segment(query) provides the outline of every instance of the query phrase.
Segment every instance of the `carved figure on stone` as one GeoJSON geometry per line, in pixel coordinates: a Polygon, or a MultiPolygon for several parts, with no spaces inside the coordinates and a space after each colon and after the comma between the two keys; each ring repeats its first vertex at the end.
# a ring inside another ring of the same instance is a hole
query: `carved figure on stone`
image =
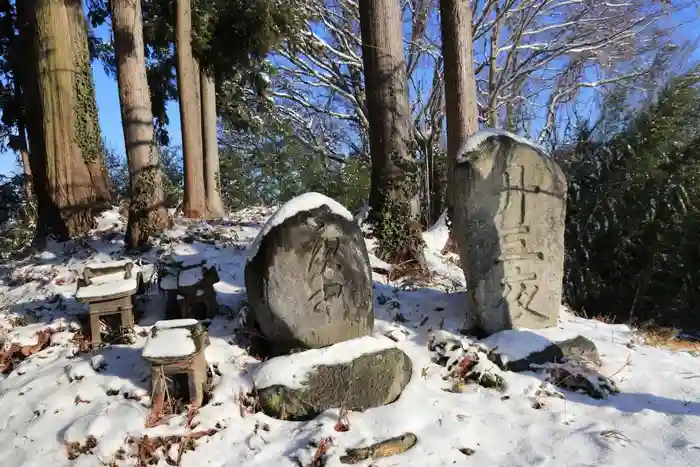
{"type": "Polygon", "coordinates": [[[269,353],[278,354],[297,348],[317,348],[369,334],[373,331],[372,286],[369,259],[362,232],[348,211],[335,201],[317,193],[309,193],[287,203],[266,224],[249,251],[245,272],[245,282],[255,324],[265,337],[269,353]]]}
{"type": "Polygon", "coordinates": [[[469,302],[469,312],[473,313],[479,328],[488,334],[511,328],[540,328],[556,325],[561,303],[564,255],[564,227],[567,185],[564,173],[544,149],[510,133],[494,130],[484,130],[469,138],[463,145],[458,157],[455,175],[456,183],[453,226],[467,283],[469,302]]]}

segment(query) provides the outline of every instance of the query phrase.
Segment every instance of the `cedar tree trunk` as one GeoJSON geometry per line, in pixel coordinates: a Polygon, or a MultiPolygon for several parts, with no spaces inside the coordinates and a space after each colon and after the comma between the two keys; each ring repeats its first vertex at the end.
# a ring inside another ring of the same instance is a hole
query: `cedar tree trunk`
{"type": "Polygon", "coordinates": [[[95,214],[109,205],[110,195],[102,145],[87,39],[87,24],[81,0],[30,0],[33,15],[34,49],[38,88],[38,102],[44,154],[37,155],[37,170],[33,170],[36,183],[44,183],[45,196],[37,196],[40,204],[37,235],[42,238],[51,233],[61,240],[66,240],[73,236],[85,233],[93,227],[95,214]]]}
{"type": "Polygon", "coordinates": [[[191,0],[178,0],[176,10],[177,81],[179,93],[181,125],[183,148],[184,172],[185,184],[183,210],[186,217],[198,219],[206,215],[206,196],[203,171],[203,150],[201,130],[201,116],[199,96],[199,68],[193,56],[191,43],[192,17],[191,0]]]}
{"type": "MultiPolygon", "coordinates": [[[[456,160],[460,147],[467,138],[478,131],[478,112],[476,98],[476,86],[473,63],[472,18],[469,2],[461,0],[440,0],[442,47],[444,62],[445,97],[447,138],[447,173],[448,177],[447,196],[448,213],[452,212],[452,191],[458,188],[454,179],[456,160]]],[[[456,247],[451,230],[450,235],[443,251],[455,251],[456,247]]]]}
{"type": "Polygon", "coordinates": [[[202,68],[201,73],[201,89],[202,127],[204,156],[205,186],[208,212],[210,216],[218,218],[223,217],[225,213],[224,207],[221,200],[219,188],[220,184],[219,175],[219,162],[217,128],[216,103],[215,79],[202,68]]]}
{"type": "Polygon", "coordinates": [[[383,260],[400,263],[414,260],[423,265],[423,243],[417,218],[418,210],[415,204],[415,197],[421,186],[417,173],[417,164],[411,152],[411,133],[412,121],[408,95],[402,36],[402,16],[399,0],[360,0],[359,4],[367,109],[369,120],[370,149],[372,161],[370,204],[379,248],[378,253],[383,260]]]}
{"type": "Polygon", "coordinates": [[[110,3],[112,24],[117,62],[117,73],[123,130],[130,174],[130,201],[126,240],[127,248],[137,248],[147,245],[151,235],[167,228],[169,222],[164,203],[162,178],[157,149],[155,143],[150,93],[148,85],[144,51],[141,0],[112,0],[110,3]]]}

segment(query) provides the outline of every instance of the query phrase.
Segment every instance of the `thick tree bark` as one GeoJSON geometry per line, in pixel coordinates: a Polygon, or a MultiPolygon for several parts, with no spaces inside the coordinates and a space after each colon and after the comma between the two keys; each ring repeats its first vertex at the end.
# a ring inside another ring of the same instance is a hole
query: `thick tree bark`
{"type": "Polygon", "coordinates": [[[216,99],[215,82],[213,77],[201,69],[202,124],[203,144],[204,156],[205,186],[208,212],[210,216],[218,218],[222,217],[225,213],[224,207],[220,195],[219,160],[217,130],[216,99]]]}
{"type": "Polygon", "coordinates": [[[363,49],[363,57],[372,164],[370,200],[376,235],[379,243],[379,255],[388,261],[401,262],[416,260],[423,262],[421,229],[417,219],[418,211],[415,201],[415,195],[420,189],[416,162],[411,152],[411,112],[408,97],[402,35],[402,16],[399,0],[360,0],[359,8],[363,49]]]}
{"type": "MultiPolygon", "coordinates": [[[[104,157],[87,43],[87,25],[81,0],[32,0],[34,44],[37,69],[38,93],[43,150],[37,155],[34,173],[36,183],[46,183],[44,196],[38,196],[39,207],[38,237],[54,234],[60,241],[84,233],[94,226],[94,215],[109,204],[110,195],[104,157]]],[[[39,136],[34,135],[35,144],[39,136]]]]}
{"type": "Polygon", "coordinates": [[[199,68],[193,56],[191,42],[192,20],[191,0],[177,0],[176,17],[177,78],[180,104],[181,127],[182,133],[185,187],[183,209],[185,216],[192,218],[201,218],[206,215],[206,198],[203,169],[203,152],[200,103],[199,96],[199,68]]]}
{"type": "MultiPolygon", "coordinates": [[[[448,176],[447,197],[448,212],[451,212],[453,204],[453,190],[456,188],[454,176],[457,153],[464,141],[478,130],[478,112],[476,98],[476,85],[473,64],[472,17],[469,2],[461,0],[440,0],[442,43],[444,63],[445,98],[447,137],[447,172],[448,176]]],[[[456,251],[456,246],[451,232],[443,251],[456,251]]]]}
{"type": "Polygon", "coordinates": [[[23,101],[25,109],[24,116],[28,146],[28,156],[29,170],[32,176],[34,198],[37,202],[37,230],[35,240],[35,246],[42,247],[48,233],[48,228],[45,220],[51,218],[60,218],[60,214],[49,196],[48,185],[46,178],[46,150],[44,144],[37,63],[38,59],[34,43],[36,30],[34,22],[33,5],[27,2],[20,2],[16,4],[17,10],[19,37],[24,58],[20,71],[21,77],[23,101]]]}
{"type": "Polygon", "coordinates": [[[129,248],[138,248],[148,244],[150,236],[167,228],[169,221],[164,203],[161,168],[155,143],[150,93],[147,78],[144,51],[141,0],[112,0],[110,3],[112,24],[117,62],[117,73],[123,130],[129,167],[131,195],[126,236],[126,243],[129,248]]]}

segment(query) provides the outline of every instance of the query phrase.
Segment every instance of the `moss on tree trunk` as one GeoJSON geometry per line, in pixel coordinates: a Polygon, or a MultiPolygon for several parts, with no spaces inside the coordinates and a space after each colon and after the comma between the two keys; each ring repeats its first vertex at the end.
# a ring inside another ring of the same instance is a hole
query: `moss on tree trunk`
{"type": "Polygon", "coordinates": [[[420,211],[417,197],[421,185],[418,176],[418,167],[411,150],[412,142],[411,132],[412,124],[403,51],[401,7],[395,0],[361,0],[359,4],[367,101],[367,113],[369,117],[370,148],[372,163],[370,202],[375,229],[379,245],[378,254],[385,260],[395,262],[416,261],[423,263],[421,228],[417,221],[420,211]]]}
{"type": "Polygon", "coordinates": [[[108,205],[110,197],[90,64],[87,37],[87,25],[81,0],[33,0],[31,4],[33,44],[38,86],[33,118],[40,120],[41,138],[38,126],[30,126],[30,139],[36,148],[41,142],[43,147],[37,153],[33,170],[36,182],[46,184],[41,188],[42,196],[38,196],[39,205],[38,236],[52,234],[62,240],[84,233],[93,227],[95,214],[108,205]]]}
{"type": "Polygon", "coordinates": [[[148,86],[144,54],[141,0],[114,0],[110,3],[117,64],[117,71],[123,130],[129,166],[131,193],[126,239],[127,247],[137,248],[147,244],[151,235],[168,227],[169,221],[164,204],[161,168],[155,143],[150,93],[148,86]]]}

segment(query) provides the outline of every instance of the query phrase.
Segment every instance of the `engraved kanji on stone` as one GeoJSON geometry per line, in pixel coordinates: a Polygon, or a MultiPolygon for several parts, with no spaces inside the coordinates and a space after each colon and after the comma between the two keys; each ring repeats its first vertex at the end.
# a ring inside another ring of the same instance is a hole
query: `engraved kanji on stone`
{"type": "Polygon", "coordinates": [[[551,157],[541,148],[530,144],[519,137],[500,130],[485,130],[476,134],[463,143],[465,150],[455,169],[455,185],[453,215],[453,227],[467,284],[469,304],[475,324],[488,334],[511,328],[535,328],[555,325],[561,303],[564,251],[564,223],[566,199],[566,177],[551,157]]]}
{"type": "Polygon", "coordinates": [[[319,230],[320,235],[314,243],[309,261],[307,270],[312,277],[320,275],[322,282],[321,287],[313,292],[309,298],[313,304],[312,309],[316,312],[323,312],[328,313],[328,309],[327,300],[340,296],[343,289],[343,283],[337,281],[333,279],[333,257],[337,254],[340,244],[340,238],[327,231],[325,226],[319,230]]]}
{"type": "Polygon", "coordinates": [[[512,229],[506,229],[502,231],[501,242],[503,252],[496,260],[504,264],[504,277],[501,281],[504,287],[503,300],[508,303],[517,305],[521,309],[516,311],[515,318],[521,317],[524,310],[530,313],[537,319],[546,319],[546,315],[539,313],[532,305],[540,287],[536,284],[538,277],[537,273],[530,270],[531,264],[544,260],[544,254],[540,252],[534,252],[527,249],[527,242],[530,231],[529,225],[521,225],[512,229]]]}

